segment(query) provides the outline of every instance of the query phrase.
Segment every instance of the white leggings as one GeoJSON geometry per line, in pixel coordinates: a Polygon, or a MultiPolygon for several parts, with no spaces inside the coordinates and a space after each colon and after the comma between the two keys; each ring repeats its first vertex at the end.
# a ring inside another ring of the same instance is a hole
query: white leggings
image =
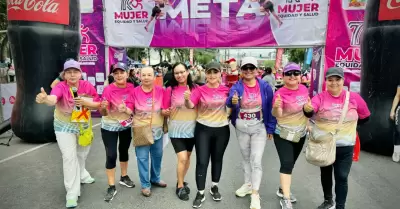
{"type": "Polygon", "coordinates": [[[252,189],[258,191],[261,183],[262,175],[262,159],[267,139],[267,135],[265,127],[263,123],[261,122],[255,125],[247,125],[241,120],[237,120],[236,127],[236,133],[239,144],[243,158],[243,166],[245,182],[247,184],[252,184],[252,189]]]}
{"type": "Polygon", "coordinates": [[[62,154],[63,164],[64,183],[67,194],[66,196],[66,200],[77,200],[80,195],[80,185],[81,181],[84,181],[91,177],[87,170],[85,168],[85,162],[88,154],[90,150],[90,146],[83,147],[78,144],[78,135],[70,133],[62,132],[55,132],[58,145],[62,154]]]}

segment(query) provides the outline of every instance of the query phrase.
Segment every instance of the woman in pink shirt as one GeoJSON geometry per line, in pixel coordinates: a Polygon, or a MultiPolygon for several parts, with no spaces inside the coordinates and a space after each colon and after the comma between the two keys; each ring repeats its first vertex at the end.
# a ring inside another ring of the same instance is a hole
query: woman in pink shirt
{"type": "Polygon", "coordinates": [[[192,94],[190,89],[184,92],[185,104],[186,107],[192,109],[197,106],[198,115],[196,121],[197,121],[194,134],[195,138],[196,156],[196,181],[198,192],[193,203],[193,208],[200,208],[205,199],[204,191],[205,187],[208,166],[210,157],[211,157],[212,186],[210,192],[214,201],[218,201],[222,200],[221,194],[219,193],[218,184],[221,176],[224,153],[229,141],[230,133],[228,122],[228,115],[225,103],[227,99],[229,90],[227,87],[220,84],[221,72],[221,65],[218,63],[209,63],[206,68],[206,73],[207,81],[206,85],[196,88],[192,94]]]}
{"type": "Polygon", "coordinates": [[[54,129],[58,145],[62,154],[64,173],[64,184],[67,191],[66,200],[66,208],[72,208],[76,207],[78,198],[81,194],[80,187],[82,183],[91,184],[95,181],[85,168],[85,161],[90,149],[90,145],[83,147],[78,144],[78,138],[80,131],[80,126],[84,129],[88,128],[88,123],[81,123],[71,122],[72,113],[74,109],[79,109],[83,107],[91,109],[98,109],[100,104],[98,101],[98,95],[95,89],[89,82],[81,80],[82,74],[79,62],[72,59],[65,62],[63,71],[61,76],[64,81],[60,82],[54,87],[49,95],[45,92],[43,88],[36,98],[36,102],[40,104],[46,104],[50,106],[55,106],[54,119],[54,129]],[[75,97],[72,93],[76,94],[75,97]]]}
{"type": "Polygon", "coordinates": [[[178,160],[177,171],[177,180],[176,193],[179,199],[187,201],[189,197],[190,190],[184,180],[186,174],[190,165],[190,158],[195,142],[194,135],[194,131],[196,123],[197,111],[196,109],[189,109],[184,106],[184,93],[187,89],[194,90],[196,86],[192,80],[189,70],[184,63],[178,63],[173,66],[172,72],[173,76],[170,83],[170,87],[166,89],[163,102],[163,111],[164,116],[169,117],[168,130],[169,137],[171,138],[171,142],[177,155],[178,160]]]}
{"type": "Polygon", "coordinates": [[[296,198],[290,193],[291,187],[292,171],[305,142],[306,134],[306,127],[308,120],[303,112],[303,106],[307,101],[308,97],[308,90],[304,85],[300,85],[300,77],[301,73],[300,66],[295,63],[288,63],[283,70],[283,78],[284,86],[277,91],[274,96],[272,114],[276,117],[277,121],[274,137],[274,141],[280,161],[280,179],[281,185],[276,194],[281,198],[280,203],[283,209],[293,209],[292,203],[296,202],[296,198]]]}
{"type": "Polygon", "coordinates": [[[141,81],[141,86],[135,87],[133,95],[133,105],[134,109],[133,124],[133,128],[143,126],[147,126],[151,122],[153,138],[154,138],[154,144],[147,146],[139,146],[135,147],[138,168],[141,185],[141,189],[142,195],[149,197],[151,194],[151,186],[154,186],[164,188],[168,185],[161,180],[161,167],[163,152],[163,142],[162,138],[163,134],[163,126],[164,118],[161,114],[161,109],[164,91],[162,87],[154,85],[155,75],[154,69],[151,67],[146,67],[141,69],[140,75],[141,81]],[[149,160],[151,157],[151,166],[149,166],[149,160]]]}
{"type": "Polygon", "coordinates": [[[129,155],[128,151],[132,140],[132,129],[131,131],[133,103],[127,99],[132,97],[134,89],[133,84],[127,82],[128,73],[126,64],[120,62],[116,64],[111,72],[114,78],[114,82],[107,86],[103,91],[100,112],[103,116],[101,122],[101,132],[106,154],[106,173],[107,175],[109,188],[107,190],[104,200],[108,202],[113,199],[117,192],[115,185],[115,168],[118,154],[119,154],[119,158],[121,170],[121,175],[119,183],[120,184],[129,188],[135,187],[135,185],[127,174],[128,163],[129,155]]]}
{"type": "Polygon", "coordinates": [[[324,194],[324,201],[317,209],[329,209],[333,208],[340,209],[345,209],[345,205],[348,191],[348,176],[351,168],[353,156],[353,152],[356,139],[356,131],[357,125],[362,124],[368,121],[370,113],[366,103],[359,94],[350,92],[349,98],[348,110],[343,122],[340,126],[337,125],[341,115],[346,99],[346,95],[347,91],[343,90],[344,80],[344,72],[342,68],[333,67],[329,69],[326,74],[326,81],[327,91],[322,92],[314,97],[304,105],[304,111],[307,117],[313,117],[314,123],[311,127],[313,132],[318,135],[333,133],[338,130],[335,136],[336,140],[336,160],[332,165],[320,168],[321,172],[321,182],[324,194]],[[335,183],[336,205],[333,199],[332,188],[333,186],[332,175],[334,175],[335,183]]]}

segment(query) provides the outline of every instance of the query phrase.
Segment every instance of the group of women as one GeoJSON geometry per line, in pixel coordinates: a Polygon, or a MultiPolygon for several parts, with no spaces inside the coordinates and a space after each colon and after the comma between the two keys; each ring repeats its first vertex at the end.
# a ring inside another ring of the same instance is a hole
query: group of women
{"type": "Polygon", "coordinates": [[[243,158],[244,183],[235,193],[240,197],[251,195],[250,209],[261,209],[259,190],[262,179],[262,158],[267,140],[274,140],[280,161],[280,186],[277,192],[282,209],[292,209],[296,198],[291,192],[291,177],[294,166],[306,140],[307,131],[311,128],[321,133],[338,130],[336,143],[337,149],[335,164],[321,168],[321,181],[325,199],[318,209],[345,209],[348,186],[347,178],[350,171],[357,124],[367,121],[370,113],[364,100],[356,93],[347,94],[343,87],[344,79],[343,68],[330,68],[326,75],[327,90],[310,99],[308,91],[300,82],[301,69],[297,64],[289,63],[283,71],[285,85],[274,94],[270,86],[261,79],[257,78],[257,59],[248,56],[242,60],[241,70],[244,77],[230,89],[220,84],[221,79],[221,65],[217,63],[209,63],[206,67],[206,84],[202,86],[195,85],[185,64],[178,63],[173,66],[171,86],[166,89],[154,85],[154,70],[149,67],[142,68],[140,73],[141,85],[135,88],[127,82],[127,66],[118,62],[111,71],[116,81],[105,88],[100,99],[93,86],[86,81],[81,80],[81,71],[78,61],[70,60],[65,63],[62,75],[64,81],[56,85],[48,96],[43,88],[36,98],[37,102],[56,106],[54,117],[54,127],[58,144],[62,154],[64,171],[64,182],[67,193],[66,199],[68,208],[76,207],[81,183],[91,183],[95,181],[85,169],[85,162],[90,146],[79,146],[78,139],[80,125],[69,121],[74,108],[85,107],[91,109],[99,109],[102,115],[101,132],[106,152],[106,171],[109,186],[105,196],[105,201],[111,201],[117,192],[115,184],[115,170],[118,152],[121,171],[119,184],[131,188],[136,186],[127,174],[129,155],[128,151],[132,140],[132,129],[151,124],[154,143],[147,146],[136,146],[135,149],[142,194],[147,197],[151,195],[151,187],[160,187],[164,188],[168,185],[161,179],[161,164],[163,153],[164,118],[168,118],[168,133],[177,156],[177,172],[176,195],[181,200],[189,200],[190,190],[185,178],[190,165],[191,152],[196,148],[196,177],[197,193],[193,201],[193,208],[200,208],[206,199],[205,190],[208,166],[211,157],[211,177],[212,185],[209,191],[214,201],[221,201],[222,197],[218,187],[221,175],[224,154],[230,139],[229,122],[234,126],[243,158]],[[346,100],[349,101],[348,110],[343,123],[336,127],[346,100]],[[336,201],[333,201],[332,188],[332,174],[335,178],[336,201]],[[71,88],[76,88],[78,96],[74,96],[71,88]]]}

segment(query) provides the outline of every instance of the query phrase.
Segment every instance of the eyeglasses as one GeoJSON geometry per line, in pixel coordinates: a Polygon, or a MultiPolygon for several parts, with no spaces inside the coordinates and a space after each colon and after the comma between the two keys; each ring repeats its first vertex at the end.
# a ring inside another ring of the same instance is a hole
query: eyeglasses
{"type": "Polygon", "coordinates": [[[289,72],[285,72],[284,75],[284,76],[288,76],[289,77],[293,75],[294,76],[300,76],[301,72],[299,71],[287,71],[289,72]]]}
{"type": "Polygon", "coordinates": [[[257,68],[256,67],[251,65],[249,66],[244,66],[240,69],[243,71],[247,71],[248,70],[253,71],[257,68]]]}

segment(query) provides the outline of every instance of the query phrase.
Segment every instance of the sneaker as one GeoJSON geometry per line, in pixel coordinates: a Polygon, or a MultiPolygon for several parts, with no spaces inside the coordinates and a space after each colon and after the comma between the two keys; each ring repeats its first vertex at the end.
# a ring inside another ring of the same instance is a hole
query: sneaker
{"type": "Polygon", "coordinates": [[[183,200],[184,201],[188,201],[189,199],[189,194],[188,196],[187,191],[185,187],[180,187],[182,188],[176,188],[176,193],[179,199],[183,200]]]}
{"type": "Polygon", "coordinates": [[[237,195],[235,196],[241,197],[245,197],[247,195],[252,194],[252,189],[251,185],[247,184],[243,184],[238,190],[236,190],[235,194],[237,195]]]}
{"type": "Polygon", "coordinates": [[[123,185],[129,188],[134,188],[135,186],[134,182],[130,179],[128,175],[125,176],[120,178],[119,184],[123,185]]]}
{"type": "Polygon", "coordinates": [[[261,209],[260,200],[260,198],[259,194],[252,194],[251,196],[251,200],[250,209],[261,209]]]}
{"type": "Polygon", "coordinates": [[[107,190],[107,192],[104,199],[107,203],[108,202],[112,200],[113,200],[114,196],[117,194],[117,190],[116,190],[115,186],[110,186],[107,190]]]}
{"type": "MultiPolygon", "coordinates": [[[[276,193],[277,196],[281,198],[282,198],[284,197],[283,192],[281,188],[280,187],[276,193]]],[[[293,194],[291,192],[290,195],[290,199],[291,203],[295,203],[297,200],[293,194]]]]}
{"type": "Polygon", "coordinates": [[[400,152],[394,152],[392,156],[392,160],[395,162],[400,162],[400,152]]]}
{"type": "Polygon", "coordinates": [[[73,208],[77,207],[78,203],[77,205],[77,200],[67,200],[66,204],[66,208],[73,208]]]}
{"type": "Polygon", "coordinates": [[[91,177],[90,177],[86,179],[82,181],[81,180],[81,184],[91,184],[95,182],[95,179],[91,177]]]}
{"type": "Polygon", "coordinates": [[[199,208],[203,205],[202,204],[205,200],[206,199],[204,194],[202,194],[199,192],[198,191],[195,199],[193,202],[193,208],[199,208]]]}
{"type": "Polygon", "coordinates": [[[184,182],[184,187],[186,190],[186,192],[189,196],[190,192],[190,188],[188,187],[188,183],[186,182],[184,182]]]}
{"type": "Polygon", "coordinates": [[[280,201],[281,208],[284,209],[293,209],[292,205],[291,200],[290,200],[286,198],[282,198],[280,201]]]}
{"type": "Polygon", "coordinates": [[[218,186],[217,185],[213,185],[215,186],[212,186],[210,190],[210,194],[212,195],[214,201],[221,201],[222,199],[221,195],[218,190],[218,186]]]}
{"type": "Polygon", "coordinates": [[[335,208],[335,204],[334,204],[333,200],[326,200],[316,209],[333,209],[335,208]]]}

